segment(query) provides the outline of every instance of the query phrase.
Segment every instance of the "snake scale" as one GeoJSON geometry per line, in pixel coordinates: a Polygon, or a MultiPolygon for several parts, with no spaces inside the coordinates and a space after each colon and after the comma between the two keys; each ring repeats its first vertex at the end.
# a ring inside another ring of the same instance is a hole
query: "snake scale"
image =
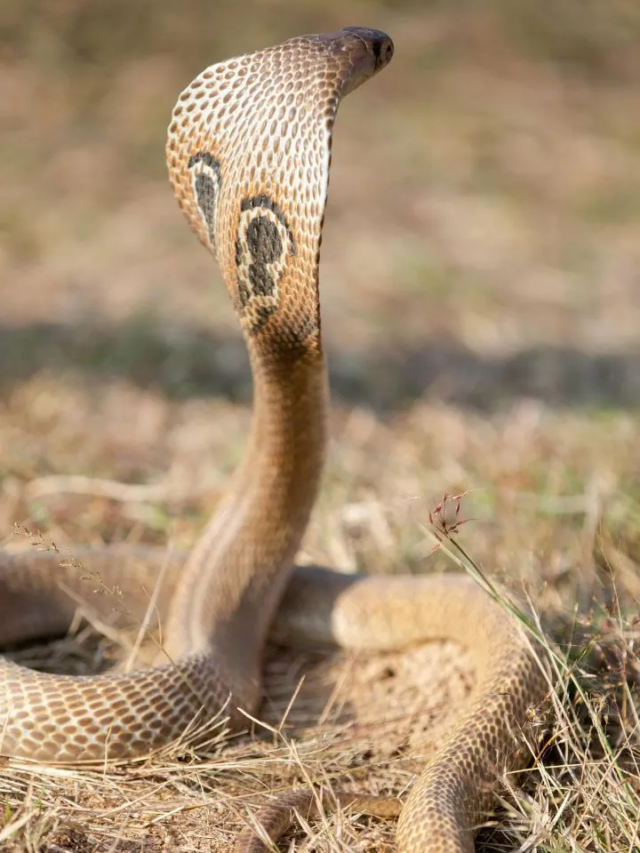
{"type": "MultiPolygon", "coordinates": [[[[191,227],[218,261],[249,351],[254,385],[254,416],[246,454],[227,493],[186,560],[124,546],[75,552],[88,570],[122,589],[128,615],[142,619],[162,566],[165,578],[155,605],[164,620],[163,648],[156,665],[142,670],[81,677],[37,673],[0,658],[0,754],[40,762],[76,764],[123,760],[153,752],[222,713],[236,729],[247,721],[237,709],[255,710],[259,704],[261,656],[274,616],[286,632],[332,641],[349,649],[396,649],[425,640],[451,638],[473,649],[477,665],[477,685],[447,737],[415,783],[398,816],[397,845],[400,853],[468,853],[474,849],[474,831],[491,802],[497,768],[518,765],[517,733],[547,690],[544,674],[520,625],[469,577],[348,577],[326,569],[293,566],[317,494],[327,439],[328,390],[321,339],[318,274],[321,237],[328,183],[333,125],[340,100],[390,62],[394,44],[383,32],[351,26],[336,33],[304,36],[206,68],[179,96],[168,131],[167,160],[173,191],[191,227]]],[[[1,552],[0,557],[0,643],[51,635],[67,628],[76,605],[70,590],[87,591],[78,571],[51,554],[1,552]]],[[[292,808],[311,809],[309,794],[302,792],[263,812],[264,825],[275,839],[289,824],[292,808]]],[[[236,843],[242,853],[266,848],[251,832],[236,843]]]]}

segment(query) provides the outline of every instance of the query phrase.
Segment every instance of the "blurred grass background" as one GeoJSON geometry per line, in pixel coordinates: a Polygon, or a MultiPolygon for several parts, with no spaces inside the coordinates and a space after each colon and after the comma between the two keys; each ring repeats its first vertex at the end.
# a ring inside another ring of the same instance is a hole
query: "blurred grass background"
{"type": "Polygon", "coordinates": [[[263,0],[254,2],[81,0],[4,0],[0,6],[0,98],[5,106],[0,154],[0,296],[0,383],[13,384],[45,368],[124,376],[179,396],[220,391],[235,398],[248,399],[248,369],[216,268],[185,227],[166,181],[163,146],[168,118],[178,93],[196,73],[211,62],[307,31],[331,30],[355,21],[387,30],[396,40],[396,57],[388,70],[342,106],[337,132],[321,277],[326,335],[336,398],[384,409],[401,408],[425,394],[488,410],[523,396],[554,404],[603,409],[636,406],[640,398],[640,240],[640,113],[637,102],[640,79],[640,7],[625,0],[558,0],[551,6],[532,0],[440,2],[328,2],[263,0]]]}

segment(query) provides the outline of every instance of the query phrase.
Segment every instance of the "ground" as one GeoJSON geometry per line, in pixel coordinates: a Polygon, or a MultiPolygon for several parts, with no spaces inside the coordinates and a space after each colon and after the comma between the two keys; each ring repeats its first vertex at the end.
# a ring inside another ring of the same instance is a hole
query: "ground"
{"type": "MultiPolygon", "coordinates": [[[[533,770],[505,783],[499,810],[479,835],[479,850],[630,851],[639,848],[640,665],[637,657],[640,603],[640,346],[640,240],[639,10],[622,0],[606,3],[557,0],[552,17],[534,0],[496,0],[492,3],[352,2],[300,2],[208,3],[35,1],[1,9],[0,98],[8,107],[0,160],[0,537],[9,549],[38,545],[131,541],[188,547],[211,512],[241,454],[250,418],[250,378],[246,357],[217,270],[185,226],[166,181],[163,154],[165,128],[177,94],[206,64],[298,34],[360,23],[387,30],[396,41],[396,57],[384,73],[345,101],[338,118],[321,271],[323,322],[333,398],[332,443],[323,491],[304,545],[304,558],[369,572],[463,571],[429,535],[429,513],[445,494],[464,493],[458,539],[473,563],[533,606],[557,679],[547,736],[541,719],[532,734],[533,770]]],[[[469,688],[469,662],[446,645],[387,660],[324,657],[270,649],[266,703],[253,737],[214,740],[204,757],[168,755],[143,764],[96,772],[7,764],[0,768],[0,841],[9,851],[226,850],[260,795],[310,781],[404,795],[421,756],[446,728],[445,707],[469,688]],[[412,750],[410,707],[431,733],[412,750]],[[284,712],[302,671],[309,677],[283,724],[284,712]],[[362,694],[374,718],[352,718],[362,694]]],[[[312,848],[377,850],[393,843],[393,824],[340,814],[312,826],[312,848]]],[[[50,649],[20,650],[21,659],[92,672],[113,646],[81,631],[50,649]]]]}

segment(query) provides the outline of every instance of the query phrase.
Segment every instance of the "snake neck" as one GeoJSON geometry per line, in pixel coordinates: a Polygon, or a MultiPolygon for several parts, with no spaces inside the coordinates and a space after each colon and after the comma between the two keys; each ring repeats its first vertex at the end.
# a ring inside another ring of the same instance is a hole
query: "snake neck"
{"type": "Polygon", "coordinates": [[[165,648],[173,659],[189,653],[215,650],[216,659],[224,661],[225,671],[245,674],[245,678],[257,685],[262,650],[274,611],[277,607],[316,498],[324,460],[327,431],[328,392],[325,366],[319,344],[294,351],[263,353],[250,345],[254,392],[254,416],[246,456],[235,475],[231,486],[188,559],[169,619],[165,648]]]}

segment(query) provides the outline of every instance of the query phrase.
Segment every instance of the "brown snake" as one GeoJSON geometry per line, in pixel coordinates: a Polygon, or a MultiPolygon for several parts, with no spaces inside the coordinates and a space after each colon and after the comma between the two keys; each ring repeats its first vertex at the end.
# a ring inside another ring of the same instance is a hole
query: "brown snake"
{"type": "MultiPolygon", "coordinates": [[[[358,649],[395,649],[430,639],[451,638],[473,649],[477,665],[477,685],[449,735],[416,782],[401,811],[397,834],[398,850],[409,853],[470,853],[475,830],[491,800],[497,769],[518,766],[518,732],[547,690],[544,674],[520,625],[469,577],[348,577],[325,569],[292,567],[316,497],[325,454],[328,395],[320,331],[318,278],[319,254],[329,172],[332,129],[340,99],[389,63],[394,45],[384,33],[363,28],[348,28],[333,34],[305,36],[206,68],[179,97],[168,132],[167,159],[175,195],[192,228],[217,259],[248,345],[254,382],[254,419],[247,453],[226,496],[186,561],[168,560],[155,608],[166,617],[162,657],[153,668],[88,677],[43,675],[0,658],[0,754],[49,763],[101,762],[147,754],[221,713],[237,728],[247,721],[236,709],[255,710],[259,703],[261,659],[268,630],[276,612],[284,630],[358,649]]],[[[53,554],[0,554],[0,643],[45,636],[67,629],[76,605],[69,591],[87,592],[80,573],[53,554]]],[[[129,617],[142,618],[165,558],[155,552],[118,547],[75,552],[86,567],[122,589],[129,617]]],[[[292,805],[308,811],[311,797],[303,793],[263,812],[263,823],[275,838],[289,823],[292,805]]],[[[256,838],[241,836],[240,851],[264,849],[256,838]]]]}

